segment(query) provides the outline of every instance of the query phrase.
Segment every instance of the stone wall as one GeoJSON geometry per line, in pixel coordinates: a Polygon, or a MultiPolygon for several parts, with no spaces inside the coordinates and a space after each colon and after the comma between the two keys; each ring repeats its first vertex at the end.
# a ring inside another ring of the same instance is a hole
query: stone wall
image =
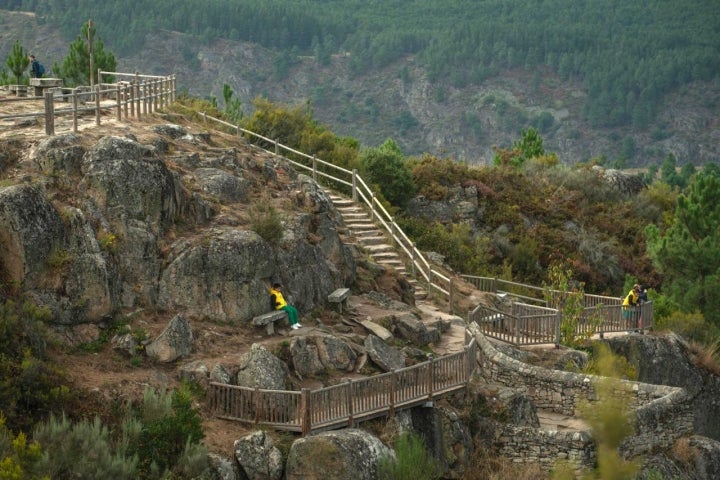
{"type": "MultiPolygon", "coordinates": [[[[497,351],[474,323],[470,328],[478,342],[478,355],[479,373],[488,383],[500,384],[523,392],[531,398],[537,408],[574,417],[579,401],[597,401],[596,387],[603,377],[553,370],[526,364],[497,351]]],[[[630,381],[619,381],[617,392],[623,396],[635,412],[635,433],[624,441],[620,449],[623,456],[629,458],[658,449],[668,448],[678,438],[693,433],[693,415],[690,396],[685,389],[630,381]]],[[[528,462],[552,462],[559,459],[566,459],[578,465],[592,465],[595,457],[591,432],[560,432],[507,425],[499,440],[500,447],[504,455],[528,462]]]]}

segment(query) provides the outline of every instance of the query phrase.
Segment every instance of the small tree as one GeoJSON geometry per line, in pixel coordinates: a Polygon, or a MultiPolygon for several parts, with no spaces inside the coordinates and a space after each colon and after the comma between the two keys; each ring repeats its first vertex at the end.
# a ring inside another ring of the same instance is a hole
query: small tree
{"type": "Polygon", "coordinates": [[[29,55],[22,47],[17,40],[13,45],[12,50],[6,61],[6,63],[14,76],[17,84],[24,84],[24,73],[30,62],[29,55]]]}
{"type": "Polygon", "coordinates": [[[92,46],[94,69],[100,69],[106,71],[116,71],[116,60],[113,54],[105,51],[103,41],[95,35],[95,27],[84,23],[82,28],[82,32],[75,41],[70,44],[69,48],[68,55],[63,61],[61,65],[53,64],[53,70],[63,81],[66,86],[90,85],[90,55],[88,50],[87,39],[92,37],[94,40],[92,46]]]}
{"type": "Polygon", "coordinates": [[[369,149],[361,154],[361,161],[371,183],[377,186],[382,194],[392,205],[403,208],[414,194],[415,188],[411,173],[399,147],[393,140],[387,139],[378,149],[369,149]]]}

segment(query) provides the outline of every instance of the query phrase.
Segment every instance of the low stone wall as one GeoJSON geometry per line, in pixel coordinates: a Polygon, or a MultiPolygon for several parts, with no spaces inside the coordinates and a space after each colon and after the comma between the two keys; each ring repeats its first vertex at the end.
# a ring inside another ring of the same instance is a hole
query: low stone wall
{"type": "MultiPolygon", "coordinates": [[[[525,364],[498,351],[480,331],[476,324],[469,327],[477,339],[479,374],[488,382],[504,385],[523,392],[531,398],[537,408],[549,410],[556,413],[573,416],[580,401],[597,401],[596,386],[604,377],[553,370],[525,364]]],[[[629,458],[658,449],[666,448],[683,435],[693,434],[693,415],[689,394],[682,388],[628,381],[619,381],[618,393],[624,396],[630,408],[635,410],[635,434],[625,439],[620,449],[624,457],[629,458]]],[[[504,454],[522,461],[535,462],[544,456],[543,464],[560,459],[567,459],[579,465],[592,465],[595,455],[587,452],[594,449],[590,432],[558,432],[522,427],[507,426],[500,440],[504,454]]]]}

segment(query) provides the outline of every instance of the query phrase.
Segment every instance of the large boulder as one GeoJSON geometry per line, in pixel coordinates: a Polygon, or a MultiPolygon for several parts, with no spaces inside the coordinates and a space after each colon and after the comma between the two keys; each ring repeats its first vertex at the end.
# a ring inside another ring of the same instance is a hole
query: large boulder
{"type": "Polygon", "coordinates": [[[161,362],[171,362],[181,357],[187,356],[192,352],[193,336],[189,323],[184,316],[178,313],[169,323],[163,332],[154,340],[146,346],[146,351],[147,355],[161,362]]]}
{"type": "Polygon", "coordinates": [[[242,178],[228,173],[223,170],[216,168],[199,168],[194,171],[194,175],[199,183],[201,189],[204,193],[216,198],[223,202],[231,203],[245,200],[247,196],[248,182],[242,178]]]}
{"type": "Polygon", "coordinates": [[[289,371],[286,364],[279,359],[261,345],[252,343],[251,350],[241,356],[239,364],[239,370],[236,376],[236,384],[240,386],[273,390],[286,390],[290,389],[290,382],[289,371]]]}
{"type": "Polygon", "coordinates": [[[216,228],[207,232],[204,241],[195,243],[183,239],[174,244],[168,256],[168,266],[163,270],[160,281],[158,302],[162,307],[173,310],[182,309],[189,317],[208,318],[220,321],[249,321],[252,317],[266,312],[268,308],[267,289],[263,281],[273,275],[276,267],[273,262],[272,247],[255,232],[230,228],[216,228]]]}
{"type": "Polygon", "coordinates": [[[366,337],[364,342],[364,346],[370,358],[378,367],[387,372],[405,367],[405,357],[402,352],[388,345],[377,336],[371,334],[366,337]]]}
{"type": "Polygon", "coordinates": [[[349,372],[354,370],[358,356],[356,352],[345,342],[336,337],[329,335],[313,335],[311,336],[297,337],[292,340],[290,346],[290,352],[295,371],[302,376],[316,376],[332,372],[332,371],[349,372]]]}
{"type": "Polygon", "coordinates": [[[280,480],[283,470],[283,459],[282,454],[278,448],[274,446],[272,438],[265,431],[256,431],[234,442],[235,457],[248,480],[280,480]]]}
{"type": "Polygon", "coordinates": [[[374,480],[378,478],[378,466],[381,459],[387,457],[394,457],[393,452],[376,437],[369,433],[358,429],[348,429],[338,431],[326,432],[296,440],[291,447],[286,464],[285,480],[374,480]]]}
{"type": "Polygon", "coordinates": [[[394,316],[393,324],[394,334],[399,337],[409,341],[417,346],[424,346],[436,343],[440,340],[440,333],[438,329],[434,327],[428,327],[412,313],[407,313],[394,316]]]}

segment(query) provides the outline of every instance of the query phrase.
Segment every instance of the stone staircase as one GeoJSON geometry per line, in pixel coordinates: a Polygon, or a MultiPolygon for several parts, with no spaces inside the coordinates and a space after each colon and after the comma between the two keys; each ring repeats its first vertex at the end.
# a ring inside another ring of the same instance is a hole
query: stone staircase
{"type": "Polygon", "coordinates": [[[347,229],[347,235],[355,240],[377,264],[393,269],[405,277],[408,282],[414,287],[416,301],[427,298],[427,290],[407,271],[405,263],[399,253],[397,248],[393,245],[388,235],[371,220],[371,216],[365,208],[349,199],[336,194],[332,193],[329,195],[334,205],[342,217],[347,229]]]}

